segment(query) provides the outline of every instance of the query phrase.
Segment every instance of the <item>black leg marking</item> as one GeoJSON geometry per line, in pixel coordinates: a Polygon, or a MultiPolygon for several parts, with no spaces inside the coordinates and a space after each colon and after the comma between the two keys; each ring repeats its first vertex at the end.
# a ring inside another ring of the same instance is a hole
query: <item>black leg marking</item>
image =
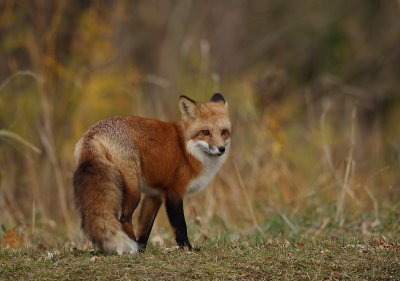
{"type": "Polygon", "coordinates": [[[184,215],[183,204],[183,200],[176,192],[171,190],[167,193],[166,198],[166,208],[168,217],[171,224],[175,232],[176,241],[180,248],[184,248],[186,247],[190,250],[192,250],[192,247],[188,239],[187,232],[187,228],[184,215]]]}

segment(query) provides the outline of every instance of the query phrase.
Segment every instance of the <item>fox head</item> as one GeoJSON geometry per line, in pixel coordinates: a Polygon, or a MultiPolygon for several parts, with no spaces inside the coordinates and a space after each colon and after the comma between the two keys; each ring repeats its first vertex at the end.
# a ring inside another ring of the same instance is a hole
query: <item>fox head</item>
{"type": "Polygon", "coordinates": [[[179,100],[179,104],[182,115],[182,119],[184,128],[184,134],[188,151],[198,158],[226,156],[229,150],[230,146],[231,124],[228,113],[228,105],[223,96],[219,93],[215,93],[211,98],[209,102],[203,103],[199,103],[185,96],[181,96],[179,100]]]}

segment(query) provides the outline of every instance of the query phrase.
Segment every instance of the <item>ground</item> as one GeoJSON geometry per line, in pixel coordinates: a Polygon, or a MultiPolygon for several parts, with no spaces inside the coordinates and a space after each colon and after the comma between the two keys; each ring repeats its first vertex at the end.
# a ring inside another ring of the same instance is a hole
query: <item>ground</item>
{"type": "Polygon", "coordinates": [[[145,253],[132,255],[105,255],[92,250],[78,250],[65,244],[53,249],[43,249],[23,248],[16,250],[1,249],[0,254],[0,280],[400,280],[400,242],[382,237],[354,237],[344,236],[339,238],[329,238],[325,237],[287,240],[281,237],[270,239],[259,238],[233,241],[204,242],[199,251],[191,252],[178,249],[172,246],[150,246],[145,253]]]}

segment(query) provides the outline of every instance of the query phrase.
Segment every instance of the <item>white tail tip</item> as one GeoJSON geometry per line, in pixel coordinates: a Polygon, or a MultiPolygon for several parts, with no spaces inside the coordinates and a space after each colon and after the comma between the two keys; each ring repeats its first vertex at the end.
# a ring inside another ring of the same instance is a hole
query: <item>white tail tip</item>
{"type": "Polygon", "coordinates": [[[121,231],[119,231],[116,235],[110,238],[109,240],[105,242],[103,246],[105,251],[109,253],[116,253],[119,255],[123,255],[121,254],[127,253],[131,254],[138,253],[139,249],[137,242],[129,238],[125,232],[121,231]]]}

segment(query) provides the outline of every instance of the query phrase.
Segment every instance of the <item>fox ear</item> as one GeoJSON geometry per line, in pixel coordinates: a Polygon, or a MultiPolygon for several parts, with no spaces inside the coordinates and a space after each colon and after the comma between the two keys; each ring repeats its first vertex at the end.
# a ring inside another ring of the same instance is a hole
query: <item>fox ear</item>
{"type": "Polygon", "coordinates": [[[221,103],[224,104],[226,103],[224,98],[221,93],[214,93],[213,96],[212,96],[210,101],[213,102],[221,103]]]}
{"type": "Polygon", "coordinates": [[[195,120],[198,114],[197,102],[185,96],[180,96],[179,101],[179,105],[182,115],[182,116],[186,116],[190,118],[188,119],[195,120]]]}

